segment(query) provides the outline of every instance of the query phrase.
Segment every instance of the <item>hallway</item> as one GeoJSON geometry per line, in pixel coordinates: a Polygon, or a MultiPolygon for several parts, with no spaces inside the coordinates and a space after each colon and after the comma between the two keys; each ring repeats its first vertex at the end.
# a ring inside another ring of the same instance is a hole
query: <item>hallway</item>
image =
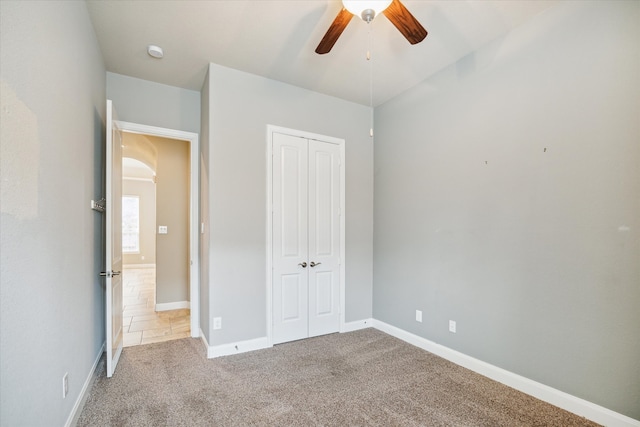
{"type": "Polygon", "coordinates": [[[190,309],[183,309],[155,312],[155,287],[156,283],[155,268],[129,268],[125,266],[123,273],[123,301],[124,347],[160,342],[189,337],[190,333],[190,309]]]}

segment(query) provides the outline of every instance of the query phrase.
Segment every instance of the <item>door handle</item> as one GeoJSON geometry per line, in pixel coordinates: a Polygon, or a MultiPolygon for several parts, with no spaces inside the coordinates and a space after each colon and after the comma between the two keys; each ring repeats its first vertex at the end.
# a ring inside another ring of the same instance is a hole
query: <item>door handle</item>
{"type": "Polygon", "coordinates": [[[306,262],[302,262],[302,263],[297,264],[301,266],[304,268],[308,267],[307,266],[307,263],[306,262]]]}
{"type": "Polygon", "coordinates": [[[313,260],[310,264],[310,267],[314,267],[318,265],[323,264],[321,262],[315,263],[313,260]]]}
{"type": "Polygon", "coordinates": [[[109,272],[101,272],[100,271],[99,276],[104,277],[110,277],[117,276],[121,274],[121,271],[111,271],[109,272]]]}

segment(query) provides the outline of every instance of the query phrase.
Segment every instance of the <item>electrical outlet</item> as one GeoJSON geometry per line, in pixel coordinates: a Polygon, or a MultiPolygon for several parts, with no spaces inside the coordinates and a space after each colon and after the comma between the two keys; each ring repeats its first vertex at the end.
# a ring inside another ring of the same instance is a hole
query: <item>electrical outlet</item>
{"type": "Polygon", "coordinates": [[[420,310],[416,310],[416,321],[418,322],[422,322],[422,311],[420,310]]]}
{"type": "Polygon", "coordinates": [[[452,333],[456,333],[456,321],[450,320],[449,321],[449,331],[452,333]]]}
{"type": "Polygon", "coordinates": [[[218,330],[222,328],[222,321],[221,317],[215,317],[213,320],[213,328],[214,330],[218,330]]]}
{"type": "Polygon", "coordinates": [[[63,399],[66,398],[67,395],[69,390],[68,381],[68,373],[65,373],[62,380],[62,388],[63,386],[62,395],[63,399]]]}

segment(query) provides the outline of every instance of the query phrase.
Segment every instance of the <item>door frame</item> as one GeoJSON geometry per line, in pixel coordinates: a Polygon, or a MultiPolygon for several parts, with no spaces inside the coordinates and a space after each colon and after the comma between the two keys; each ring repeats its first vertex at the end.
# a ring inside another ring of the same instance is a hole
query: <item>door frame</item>
{"type": "Polygon", "coordinates": [[[199,217],[200,210],[199,205],[199,138],[197,133],[170,129],[134,123],[122,121],[116,121],[123,132],[127,132],[161,137],[186,141],[189,143],[190,175],[190,200],[189,204],[190,210],[189,240],[190,278],[190,321],[191,337],[196,338],[200,337],[200,317],[199,310],[200,306],[199,289],[199,265],[200,261],[199,250],[199,238],[200,234],[199,217]]]}
{"type": "Polygon", "coordinates": [[[344,139],[333,137],[267,124],[266,137],[267,148],[266,153],[266,187],[267,200],[266,205],[266,308],[267,341],[269,347],[273,345],[273,253],[272,246],[273,238],[272,234],[273,206],[273,133],[281,133],[297,137],[331,143],[339,146],[340,156],[340,251],[341,255],[340,270],[340,302],[339,307],[340,313],[339,332],[344,332],[345,318],[345,281],[346,261],[345,250],[346,246],[345,211],[346,204],[345,199],[346,185],[345,178],[346,174],[345,143],[344,139]]]}

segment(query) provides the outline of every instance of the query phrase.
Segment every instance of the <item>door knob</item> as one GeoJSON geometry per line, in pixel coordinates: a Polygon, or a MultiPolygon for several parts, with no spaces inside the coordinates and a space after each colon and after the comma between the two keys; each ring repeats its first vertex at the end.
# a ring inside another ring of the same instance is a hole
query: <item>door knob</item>
{"type": "Polygon", "coordinates": [[[310,264],[310,267],[314,267],[321,264],[321,262],[315,263],[313,260],[310,264]]]}
{"type": "Polygon", "coordinates": [[[112,277],[120,275],[122,273],[119,271],[109,271],[105,272],[100,272],[99,276],[104,277],[112,277]]]}
{"type": "Polygon", "coordinates": [[[307,263],[306,262],[302,262],[302,263],[297,264],[301,266],[304,268],[308,267],[307,266],[307,263]]]}

